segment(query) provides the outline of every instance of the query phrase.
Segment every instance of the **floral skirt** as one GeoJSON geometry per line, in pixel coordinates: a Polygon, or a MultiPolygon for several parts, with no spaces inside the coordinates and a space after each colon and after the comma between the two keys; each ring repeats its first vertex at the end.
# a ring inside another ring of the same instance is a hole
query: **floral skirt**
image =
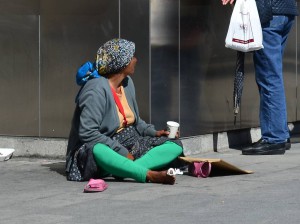
{"type": "Polygon", "coordinates": [[[170,139],[164,136],[160,137],[142,136],[138,133],[134,126],[130,126],[117,133],[111,138],[115,140],[116,140],[128,150],[134,157],[136,159],[140,158],[150,150],[155,147],[163,144],[167,141],[171,141],[177,144],[182,147],[182,144],[180,140],[174,139],[170,139]]]}

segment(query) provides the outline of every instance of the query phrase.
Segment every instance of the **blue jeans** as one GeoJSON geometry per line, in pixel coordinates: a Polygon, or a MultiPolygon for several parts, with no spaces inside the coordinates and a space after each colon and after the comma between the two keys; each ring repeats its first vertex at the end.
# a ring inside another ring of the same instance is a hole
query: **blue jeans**
{"type": "Polygon", "coordinates": [[[283,63],[283,54],[287,38],[294,21],[294,16],[283,16],[274,16],[270,23],[263,25],[263,44],[264,48],[258,51],[255,51],[253,57],[256,76],[256,81],[258,86],[260,97],[260,112],[259,112],[262,137],[265,140],[270,143],[284,143],[288,137],[289,139],[289,132],[287,124],[287,120],[286,103],[282,67],[283,63]]]}

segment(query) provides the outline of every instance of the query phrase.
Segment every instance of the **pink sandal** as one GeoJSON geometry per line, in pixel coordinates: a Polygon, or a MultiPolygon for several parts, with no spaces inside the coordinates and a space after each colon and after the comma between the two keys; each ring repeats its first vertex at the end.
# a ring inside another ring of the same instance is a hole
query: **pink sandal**
{"type": "Polygon", "coordinates": [[[211,163],[208,162],[208,161],[205,161],[201,162],[193,162],[189,164],[188,169],[188,173],[192,176],[205,178],[209,176],[211,171],[211,163]]]}
{"type": "Polygon", "coordinates": [[[105,190],[106,188],[107,190],[108,185],[106,184],[104,180],[100,179],[90,179],[87,185],[85,185],[84,190],[85,193],[96,192],[101,192],[105,190]]]}

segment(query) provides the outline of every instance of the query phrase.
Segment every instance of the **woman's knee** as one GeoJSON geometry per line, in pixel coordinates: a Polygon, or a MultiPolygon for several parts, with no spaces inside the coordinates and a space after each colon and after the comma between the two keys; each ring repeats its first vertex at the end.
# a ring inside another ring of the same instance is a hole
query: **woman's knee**
{"type": "Polygon", "coordinates": [[[169,144],[169,146],[174,154],[177,154],[177,156],[181,155],[183,152],[183,147],[179,145],[176,143],[169,141],[168,141],[164,144],[169,144]]]}
{"type": "Polygon", "coordinates": [[[99,155],[97,154],[101,153],[101,151],[111,150],[107,145],[100,143],[98,143],[94,145],[93,149],[93,153],[95,156],[95,154],[99,155]]]}

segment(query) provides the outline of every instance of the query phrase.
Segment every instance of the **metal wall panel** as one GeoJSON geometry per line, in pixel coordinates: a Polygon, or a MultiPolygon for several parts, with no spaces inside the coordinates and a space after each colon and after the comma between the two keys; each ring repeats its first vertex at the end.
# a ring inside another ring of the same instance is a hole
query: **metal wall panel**
{"type": "MultiPolygon", "coordinates": [[[[163,129],[167,120],[175,120],[181,123],[181,136],[185,137],[203,134],[259,126],[258,118],[259,98],[255,78],[251,53],[246,55],[245,80],[241,109],[237,119],[237,125],[233,126],[233,79],[235,67],[235,52],[223,46],[232,10],[230,6],[223,7],[219,1],[203,0],[89,0],[84,1],[78,0],[12,0],[8,1],[0,0],[0,48],[1,52],[0,59],[1,72],[0,77],[0,135],[55,137],[67,137],[75,104],[74,99],[79,88],[75,82],[75,75],[78,67],[87,60],[94,60],[95,54],[99,46],[108,40],[119,35],[135,42],[138,62],[133,78],[135,82],[141,117],[163,129]]],[[[289,38],[284,59],[284,73],[289,121],[296,121],[300,117],[298,109],[300,105],[298,85],[299,58],[299,17],[289,38]]]]}
{"type": "Polygon", "coordinates": [[[232,128],[233,123],[232,106],[232,93],[231,91],[233,83],[232,77],[234,69],[235,54],[224,47],[224,41],[227,30],[229,20],[223,18],[230,18],[230,12],[218,2],[206,0],[204,1],[190,0],[188,1],[181,1],[180,19],[181,23],[180,28],[180,87],[181,122],[182,126],[181,131],[182,136],[190,136],[220,131],[228,128],[232,128]]]}
{"type": "Polygon", "coordinates": [[[0,0],[0,14],[3,15],[39,15],[40,1],[41,0],[8,0],[10,1],[4,0],[0,0]]]}
{"type": "MultiPolygon", "coordinates": [[[[297,38],[296,43],[297,55],[296,57],[297,61],[296,59],[297,68],[296,66],[297,72],[297,79],[296,77],[297,83],[297,98],[296,115],[296,120],[299,120],[300,118],[300,96],[299,98],[300,94],[299,82],[300,76],[300,60],[299,62],[300,54],[300,20],[298,16],[296,19],[296,25],[295,23],[296,30],[296,34],[297,38]]],[[[300,5],[298,2],[298,9],[300,12],[300,5]]]]}
{"type": "Polygon", "coordinates": [[[150,120],[150,100],[149,94],[150,86],[149,55],[150,51],[149,42],[149,37],[150,33],[149,22],[150,5],[149,0],[122,0],[120,7],[120,19],[121,23],[120,30],[120,35],[121,37],[135,42],[136,46],[136,56],[138,61],[135,72],[132,76],[135,84],[136,90],[136,95],[139,107],[140,116],[147,122],[151,121],[150,120]]]}
{"type": "Polygon", "coordinates": [[[286,47],[283,59],[283,73],[285,85],[286,100],[287,108],[288,121],[296,121],[297,95],[297,48],[294,46],[297,46],[297,37],[296,33],[297,29],[296,24],[295,24],[290,33],[288,38],[286,47]]]}
{"type": "Polygon", "coordinates": [[[166,127],[166,121],[171,120],[179,121],[179,97],[180,93],[179,86],[179,0],[151,0],[151,7],[150,17],[151,29],[150,33],[151,53],[151,88],[150,92],[151,96],[151,122],[156,125],[156,127],[161,129],[166,127]]]}
{"type": "Polygon", "coordinates": [[[39,78],[38,67],[38,15],[26,15],[26,13],[32,13],[26,10],[22,11],[21,9],[14,11],[9,8],[14,6],[12,1],[9,5],[1,3],[2,10],[7,9],[12,14],[0,14],[0,68],[0,100],[1,104],[0,115],[0,135],[37,136],[38,132],[39,113],[38,108],[39,97],[38,92],[38,82],[39,78]]]}
{"type": "Polygon", "coordinates": [[[93,61],[99,46],[108,40],[117,36],[119,31],[118,27],[119,9],[118,0],[95,1],[57,1],[49,0],[41,2],[41,125],[41,136],[54,137],[67,137],[70,129],[71,119],[75,105],[74,100],[79,87],[76,86],[75,79],[76,72],[79,66],[88,60],[93,61]]]}

